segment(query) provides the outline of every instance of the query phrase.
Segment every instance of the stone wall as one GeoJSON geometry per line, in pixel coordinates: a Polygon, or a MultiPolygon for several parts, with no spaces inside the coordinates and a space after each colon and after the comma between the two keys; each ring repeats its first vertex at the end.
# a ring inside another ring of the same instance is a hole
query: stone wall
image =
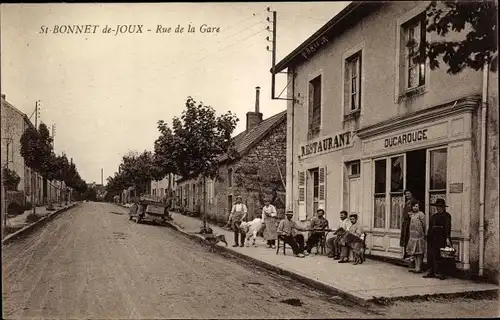
{"type": "MultiPolygon", "coordinates": [[[[227,221],[231,208],[237,195],[241,195],[249,210],[248,221],[261,215],[262,205],[259,192],[262,188],[262,194],[271,196],[274,188],[278,194],[274,203],[280,213],[284,213],[285,199],[285,189],[282,183],[277,165],[279,165],[284,180],[286,176],[286,168],[285,164],[286,150],[286,122],[282,122],[253,147],[240,160],[227,164],[220,165],[218,179],[213,182],[213,187],[207,182],[207,215],[210,220],[222,222],[227,221]],[[233,173],[231,179],[228,175],[231,169],[233,173]]],[[[199,185],[200,179],[191,179],[179,182],[176,194],[183,199],[188,198],[186,209],[194,213],[196,209],[193,203],[193,185],[196,185],[196,194],[195,199],[199,199],[203,206],[203,188],[199,185]],[[189,195],[184,191],[189,188],[189,195]]]]}
{"type": "Polygon", "coordinates": [[[274,203],[279,210],[284,211],[285,189],[282,184],[278,167],[279,166],[284,180],[286,176],[285,156],[286,158],[286,122],[282,122],[257,144],[245,155],[237,161],[228,165],[221,166],[219,172],[220,177],[215,186],[216,201],[213,202],[217,205],[211,210],[215,215],[227,217],[230,211],[229,196],[232,196],[233,204],[236,195],[241,195],[249,210],[248,219],[249,220],[260,216],[262,207],[261,196],[271,196],[273,189],[277,190],[279,194],[274,203]],[[228,174],[228,169],[232,169],[233,173],[232,186],[228,186],[229,179],[228,174]]]}

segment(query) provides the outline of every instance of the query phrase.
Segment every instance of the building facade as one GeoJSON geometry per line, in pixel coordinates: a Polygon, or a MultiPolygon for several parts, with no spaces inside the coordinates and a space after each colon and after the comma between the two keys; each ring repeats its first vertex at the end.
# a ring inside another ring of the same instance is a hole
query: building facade
{"type": "Polygon", "coordinates": [[[286,69],[291,84],[288,89],[287,172],[287,206],[295,211],[297,219],[303,221],[312,217],[320,205],[326,207],[326,217],[332,226],[338,226],[340,210],[358,214],[360,222],[368,234],[367,244],[370,254],[397,258],[401,256],[400,239],[401,217],[404,201],[403,191],[408,188],[420,202],[427,221],[435,208],[429,205],[439,198],[445,198],[452,218],[452,236],[458,267],[498,279],[499,255],[498,246],[498,127],[497,74],[489,74],[489,84],[482,73],[467,69],[456,75],[447,75],[445,66],[431,72],[428,63],[415,64],[412,59],[420,43],[437,35],[427,33],[424,25],[427,2],[408,2],[353,2],[280,62],[276,67],[276,73],[286,69]],[[485,157],[481,157],[481,111],[484,88],[489,88],[486,126],[487,134],[485,157]],[[484,220],[481,216],[480,190],[484,190],[484,220]],[[481,163],[486,165],[486,179],[480,179],[481,163]]]}
{"type": "Polygon", "coordinates": [[[165,198],[170,195],[175,195],[177,184],[176,179],[177,181],[177,176],[173,174],[168,174],[166,177],[159,181],[151,181],[150,188],[150,195],[156,200],[161,200],[165,198]]]}
{"type": "Polygon", "coordinates": [[[279,212],[284,212],[285,192],[284,181],[285,177],[286,139],[286,110],[264,120],[259,108],[259,100],[260,88],[256,87],[256,98],[255,111],[246,113],[246,130],[233,138],[235,148],[238,155],[235,160],[229,160],[226,156],[220,157],[218,178],[213,181],[207,180],[204,188],[202,179],[178,179],[178,194],[181,206],[189,211],[204,210],[204,191],[207,197],[206,210],[207,214],[214,220],[225,221],[228,216],[237,195],[241,195],[248,208],[248,220],[260,216],[263,204],[263,198],[268,197],[273,201],[279,212]]]}
{"type": "Polygon", "coordinates": [[[43,201],[43,178],[38,174],[25,165],[24,160],[21,154],[21,144],[20,139],[26,128],[34,126],[26,115],[7,101],[5,95],[2,95],[1,100],[1,160],[2,168],[7,168],[16,172],[20,179],[17,189],[25,194],[25,202],[33,202],[41,205],[43,201]],[[36,179],[36,183],[32,183],[31,179],[36,179]],[[33,196],[33,188],[35,191],[33,196]]]}

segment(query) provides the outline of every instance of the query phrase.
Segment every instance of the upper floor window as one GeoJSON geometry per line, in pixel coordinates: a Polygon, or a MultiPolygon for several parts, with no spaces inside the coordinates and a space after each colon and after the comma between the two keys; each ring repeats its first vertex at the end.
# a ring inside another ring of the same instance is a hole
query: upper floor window
{"type": "Polygon", "coordinates": [[[346,77],[345,80],[346,92],[344,104],[348,107],[348,112],[359,110],[361,107],[361,51],[359,51],[347,58],[345,62],[345,73],[346,77]]]}
{"type": "Polygon", "coordinates": [[[412,89],[425,85],[425,62],[419,63],[414,59],[425,52],[421,52],[425,49],[424,45],[426,40],[425,15],[419,15],[403,25],[405,51],[406,85],[406,89],[412,89]]]}
{"type": "Polygon", "coordinates": [[[352,176],[359,176],[360,174],[360,161],[358,160],[359,161],[354,161],[349,164],[349,175],[352,176]]]}
{"type": "Polygon", "coordinates": [[[308,116],[309,124],[308,128],[310,132],[314,135],[318,134],[321,124],[321,76],[318,76],[309,82],[309,105],[308,112],[309,112],[308,116]]]}

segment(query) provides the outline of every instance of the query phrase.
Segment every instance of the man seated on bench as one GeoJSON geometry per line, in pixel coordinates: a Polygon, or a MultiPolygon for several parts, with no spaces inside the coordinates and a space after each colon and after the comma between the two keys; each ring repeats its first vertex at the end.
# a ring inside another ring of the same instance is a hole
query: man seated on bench
{"type": "MultiPolygon", "coordinates": [[[[328,250],[328,257],[330,258],[334,258],[335,260],[339,260],[340,258],[341,248],[340,243],[341,237],[334,235],[333,237],[329,238],[326,242],[326,246],[328,250]]],[[[342,228],[345,230],[349,230],[351,226],[351,223],[348,217],[348,215],[347,211],[343,210],[340,213],[340,224],[338,228],[342,228]]]]}
{"type": "Polygon", "coordinates": [[[311,231],[309,232],[309,236],[307,242],[307,248],[306,255],[310,254],[313,247],[317,245],[321,238],[325,236],[324,230],[328,229],[329,225],[328,220],[324,218],[324,209],[320,208],[317,211],[317,216],[312,218],[310,222],[310,227],[311,231]]]}
{"type": "Polygon", "coordinates": [[[303,250],[304,252],[304,236],[296,231],[306,231],[302,228],[298,227],[295,221],[291,220],[293,216],[293,211],[286,211],[286,218],[280,221],[277,230],[278,237],[284,241],[283,245],[287,244],[291,246],[294,256],[302,258],[304,257],[303,250]]]}
{"type": "MultiPolygon", "coordinates": [[[[358,224],[358,215],[356,214],[352,214],[348,216],[351,223],[351,225],[348,231],[363,240],[364,236],[364,233],[362,228],[360,224],[358,224]]],[[[341,259],[337,262],[341,263],[345,263],[348,262],[349,258],[349,247],[347,246],[346,245],[345,241],[341,241],[341,259]]]]}

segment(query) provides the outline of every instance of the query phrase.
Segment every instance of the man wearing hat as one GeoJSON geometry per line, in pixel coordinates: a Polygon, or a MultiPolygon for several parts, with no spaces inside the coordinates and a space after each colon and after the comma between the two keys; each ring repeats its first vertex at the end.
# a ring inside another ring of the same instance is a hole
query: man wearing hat
{"type": "Polygon", "coordinates": [[[242,197],[238,195],[235,200],[237,201],[233,206],[227,224],[231,226],[234,233],[234,242],[233,247],[238,247],[236,246],[244,247],[245,237],[246,236],[242,229],[240,228],[241,222],[245,221],[246,216],[248,211],[246,205],[242,203],[242,197]],[[240,241],[238,241],[238,237],[240,237],[240,241]]]}
{"type": "Polygon", "coordinates": [[[429,220],[429,227],[427,239],[427,264],[429,268],[428,274],[423,277],[426,278],[432,278],[437,277],[442,280],[446,279],[445,273],[446,271],[443,265],[443,260],[440,255],[440,249],[446,247],[447,245],[451,247],[451,215],[446,210],[447,205],[444,199],[437,199],[435,203],[429,204],[436,207],[437,212],[432,215],[429,220]]]}
{"type": "Polygon", "coordinates": [[[310,222],[310,229],[313,231],[310,231],[309,236],[307,242],[307,250],[306,255],[310,254],[312,249],[325,234],[324,230],[328,229],[329,225],[328,220],[323,217],[325,213],[323,208],[318,208],[317,212],[317,216],[312,218],[310,222]]]}
{"type": "Polygon", "coordinates": [[[280,221],[277,230],[278,236],[282,238],[284,242],[292,247],[293,252],[294,256],[304,258],[303,250],[304,251],[304,236],[296,231],[305,231],[304,229],[297,226],[295,222],[291,220],[293,216],[293,211],[289,210],[286,213],[286,218],[280,221]]]}

